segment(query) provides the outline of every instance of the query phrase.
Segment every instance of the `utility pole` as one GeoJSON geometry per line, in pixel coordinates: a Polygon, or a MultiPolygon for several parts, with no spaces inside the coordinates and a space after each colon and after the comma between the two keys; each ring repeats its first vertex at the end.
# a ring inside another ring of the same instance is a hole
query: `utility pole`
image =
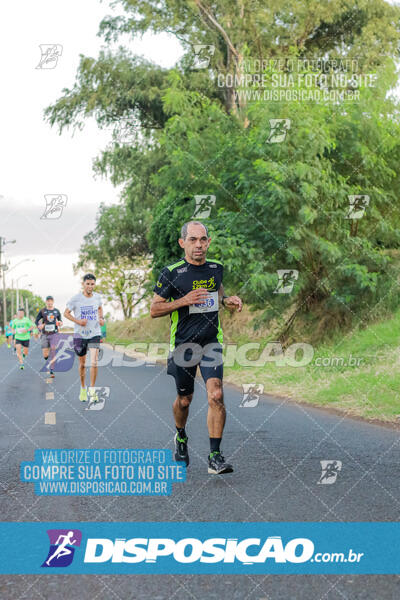
{"type": "Polygon", "coordinates": [[[6,307],[6,297],[5,276],[5,272],[8,266],[4,263],[3,265],[3,253],[2,249],[5,244],[10,243],[15,243],[17,240],[6,241],[4,237],[0,236],[0,269],[2,277],[3,301],[3,330],[5,333],[5,325],[7,320],[6,307]]]}
{"type": "Polygon", "coordinates": [[[3,332],[5,332],[5,328],[7,319],[6,310],[6,301],[5,280],[5,269],[6,265],[2,263],[2,248],[5,243],[5,241],[0,235],[0,267],[2,279],[3,299],[3,332]]]}

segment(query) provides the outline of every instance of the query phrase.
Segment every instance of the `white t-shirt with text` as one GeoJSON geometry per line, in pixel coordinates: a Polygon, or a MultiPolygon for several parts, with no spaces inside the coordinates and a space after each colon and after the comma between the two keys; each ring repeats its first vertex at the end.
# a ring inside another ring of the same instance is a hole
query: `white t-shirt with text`
{"type": "Polygon", "coordinates": [[[102,305],[101,295],[99,293],[93,292],[92,296],[88,297],[81,292],[72,297],[67,303],[67,307],[73,314],[76,319],[86,319],[87,321],[86,326],[81,326],[74,322],[74,335],[77,337],[81,337],[87,339],[101,335],[99,320],[98,308],[102,305]]]}

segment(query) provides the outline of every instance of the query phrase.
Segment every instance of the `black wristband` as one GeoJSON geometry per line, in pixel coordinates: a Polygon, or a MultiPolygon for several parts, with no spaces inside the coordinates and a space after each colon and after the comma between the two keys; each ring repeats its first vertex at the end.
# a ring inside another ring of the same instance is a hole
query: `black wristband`
{"type": "Polygon", "coordinates": [[[225,307],[225,303],[224,300],[229,297],[227,295],[223,295],[222,299],[221,300],[222,305],[225,307]]]}

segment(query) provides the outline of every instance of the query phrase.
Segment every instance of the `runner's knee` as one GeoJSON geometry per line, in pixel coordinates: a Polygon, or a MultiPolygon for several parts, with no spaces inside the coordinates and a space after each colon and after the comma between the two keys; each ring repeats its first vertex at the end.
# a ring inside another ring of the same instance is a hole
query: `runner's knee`
{"type": "Polygon", "coordinates": [[[193,394],[189,394],[189,395],[182,396],[178,395],[178,398],[177,398],[179,406],[183,409],[188,408],[192,400],[193,396],[193,394]]]}
{"type": "Polygon", "coordinates": [[[219,406],[223,405],[223,391],[222,386],[220,387],[213,387],[212,389],[208,390],[208,402],[210,406],[213,405],[219,405],[219,406]]]}

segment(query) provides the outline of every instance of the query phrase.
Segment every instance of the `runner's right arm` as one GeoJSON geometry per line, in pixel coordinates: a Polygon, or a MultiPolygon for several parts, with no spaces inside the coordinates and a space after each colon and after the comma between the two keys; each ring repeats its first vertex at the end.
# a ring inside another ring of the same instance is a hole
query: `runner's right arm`
{"type": "Polygon", "coordinates": [[[39,322],[42,320],[44,321],[44,317],[42,311],[44,309],[41,309],[36,317],[35,322],[36,326],[41,330],[42,330],[44,326],[44,322],[40,324],[39,322]]]}
{"type": "Polygon", "coordinates": [[[64,316],[71,321],[72,321],[77,324],[82,326],[86,325],[87,321],[87,319],[78,319],[73,316],[71,312],[67,307],[64,312],[64,316]]]}
{"type": "Polygon", "coordinates": [[[155,318],[167,315],[182,307],[204,302],[202,301],[209,296],[209,292],[204,288],[198,288],[200,289],[193,290],[181,298],[176,300],[170,301],[156,294],[154,294],[151,305],[150,312],[151,317],[155,318]]]}
{"type": "Polygon", "coordinates": [[[154,289],[154,294],[150,309],[150,316],[153,318],[161,317],[167,315],[180,308],[191,305],[191,304],[202,303],[209,294],[207,290],[203,288],[193,290],[184,296],[175,300],[173,297],[177,294],[177,290],[172,279],[170,270],[166,267],[161,272],[154,289]]]}

